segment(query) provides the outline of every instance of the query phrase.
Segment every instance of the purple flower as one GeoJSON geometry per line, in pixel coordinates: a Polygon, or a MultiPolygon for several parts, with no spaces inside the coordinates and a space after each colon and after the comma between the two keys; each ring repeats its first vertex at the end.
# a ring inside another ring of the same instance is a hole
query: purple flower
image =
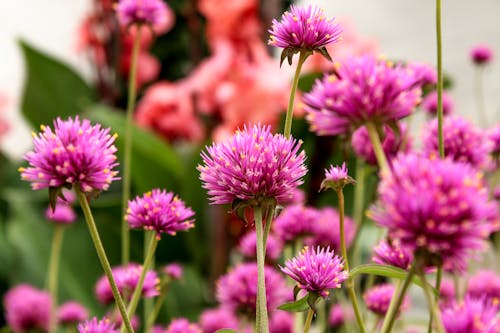
{"type": "Polygon", "coordinates": [[[344,269],[343,260],[340,256],[335,256],[333,250],[317,247],[316,250],[305,247],[299,255],[291,259],[286,261],[284,268],[280,267],[283,272],[298,283],[298,287],[308,292],[317,294],[325,298],[329,295],[329,289],[341,288],[341,283],[348,277],[348,273],[344,269]]]}
{"type": "MultiPolygon", "coordinates": [[[[422,107],[429,115],[433,116],[437,115],[438,101],[437,91],[433,91],[426,95],[422,103],[422,107]]],[[[449,115],[453,112],[454,106],[453,101],[450,95],[449,96],[444,90],[442,96],[443,115],[449,115]]]]}
{"type": "Polygon", "coordinates": [[[493,271],[485,270],[481,270],[469,279],[467,286],[467,295],[473,298],[482,298],[491,301],[492,305],[496,305],[500,311],[500,277],[493,271]]]}
{"type": "Polygon", "coordinates": [[[75,324],[87,320],[89,315],[88,310],[84,306],[79,303],[75,301],[68,301],[60,306],[57,312],[57,319],[60,324],[66,325],[71,324],[75,324]]]}
{"type": "MultiPolygon", "coordinates": [[[[125,266],[117,266],[112,269],[114,279],[121,294],[123,295],[124,299],[130,299],[134,290],[138,283],[142,269],[141,265],[135,263],[131,263],[125,266]]],[[[149,298],[159,295],[159,279],[156,272],[150,269],[146,274],[142,289],[142,297],[149,298]]],[[[112,303],[114,300],[110,284],[106,276],[102,276],[97,282],[95,290],[97,298],[101,303],[106,304],[112,303]]]]}
{"type": "Polygon", "coordinates": [[[445,279],[441,281],[439,292],[439,294],[440,304],[444,305],[453,303],[454,302],[456,298],[455,293],[455,287],[453,281],[446,279],[445,279]]]}
{"type": "Polygon", "coordinates": [[[325,75],[323,79],[317,79],[310,93],[304,95],[305,109],[307,113],[306,117],[312,131],[321,136],[350,133],[359,127],[371,122],[379,126],[388,123],[394,122],[411,114],[414,108],[420,101],[421,91],[419,78],[408,70],[400,65],[395,66],[385,61],[379,61],[372,56],[348,58],[343,64],[339,65],[335,74],[325,75]]]}
{"type": "MultiPolygon", "coordinates": [[[[409,152],[411,148],[411,138],[405,123],[398,123],[399,130],[399,134],[394,133],[394,131],[390,126],[386,125],[382,126],[383,130],[382,147],[386,156],[389,161],[393,158],[400,152],[409,152]]],[[[351,139],[351,143],[354,151],[358,156],[362,158],[368,163],[372,165],[376,165],[378,164],[368,132],[367,127],[363,126],[354,131],[351,139]]]]}
{"type": "Polygon", "coordinates": [[[276,310],[269,319],[269,331],[273,333],[294,333],[294,317],[292,313],[280,310],[276,310]]]}
{"type": "MultiPolygon", "coordinates": [[[[256,231],[254,230],[245,234],[240,240],[238,247],[239,252],[246,256],[246,257],[256,259],[256,231]]],[[[266,258],[273,260],[279,259],[282,253],[283,248],[283,244],[280,238],[275,235],[271,233],[268,236],[266,244],[266,258]]]]}
{"type": "Polygon", "coordinates": [[[329,326],[335,328],[342,326],[345,322],[350,320],[354,318],[354,314],[352,308],[350,307],[344,310],[340,304],[336,304],[331,307],[329,314],[328,321],[329,326]]]}
{"type": "Polygon", "coordinates": [[[488,302],[482,299],[474,299],[470,297],[466,297],[464,301],[465,302],[455,303],[450,306],[441,309],[442,321],[447,333],[496,333],[500,332],[500,321],[496,316],[497,311],[495,306],[488,302]]]}
{"type": "MultiPolygon", "coordinates": [[[[488,156],[490,149],[490,143],[486,138],[481,128],[475,126],[465,118],[457,116],[450,116],[443,119],[444,145],[445,156],[450,158],[455,161],[468,163],[477,168],[484,166],[488,161],[488,156]]],[[[423,145],[423,151],[425,155],[433,157],[439,156],[438,147],[438,123],[436,118],[427,124],[424,134],[423,145]]]]}
{"type": "Polygon", "coordinates": [[[237,318],[229,308],[219,307],[214,309],[209,309],[202,312],[199,322],[202,329],[204,333],[214,333],[220,329],[239,329],[239,322],[237,318]]]}
{"type": "Polygon", "coordinates": [[[189,219],[195,214],[190,208],[186,207],[184,202],[171,192],[166,192],[165,190],[153,189],[152,191],[145,194],[141,197],[137,196],[134,200],[129,201],[127,210],[126,219],[131,228],[143,228],[147,230],[155,230],[158,238],[162,232],[171,235],[175,235],[177,231],[184,231],[194,227],[194,220],[189,219]]]}
{"type": "MultiPolygon", "coordinates": [[[[381,316],[385,316],[389,307],[390,302],[394,293],[394,286],[390,284],[380,284],[366,291],[363,298],[368,309],[376,314],[381,316]]],[[[402,304],[398,311],[398,314],[406,310],[409,306],[409,300],[408,296],[405,296],[402,304]]]]}
{"type": "Polygon", "coordinates": [[[90,320],[85,322],[78,325],[78,329],[79,333],[117,333],[120,331],[113,322],[106,318],[99,320],[95,317],[90,320]]]}
{"type": "Polygon", "coordinates": [[[488,137],[491,143],[490,148],[490,153],[495,157],[499,158],[500,156],[500,125],[497,125],[489,130],[488,133],[488,137]]]}
{"type": "Polygon", "coordinates": [[[409,269],[411,264],[413,260],[413,254],[409,251],[399,245],[395,242],[390,243],[384,240],[379,243],[374,249],[374,255],[372,258],[373,262],[383,265],[391,265],[405,270],[409,269]]]}
{"type": "Polygon", "coordinates": [[[207,190],[212,204],[224,204],[231,203],[235,200],[251,201],[256,206],[267,200],[275,200],[279,203],[285,203],[293,197],[293,190],[303,183],[302,178],[308,169],[304,166],[305,156],[304,151],[298,152],[302,143],[292,138],[288,139],[281,134],[271,134],[269,126],[255,125],[251,127],[244,127],[244,131],[238,131],[226,141],[221,143],[215,143],[202,153],[203,165],[199,165],[200,178],[203,182],[203,187],[207,190]]]}
{"type": "MultiPolygon", "coordinates": [[[[488,191],[484,185],[480,174],[467,164],[457,163],[450,160],[430,159],[414,154],[398,156],[393,162],[392,174],[383,175],[378,189],[379,195],[379,204],[370,210],[370,217],[383,227],[388,228],[388,236],[413,252],[418,249],[424,251],[431,256],[439,256],[446,270],[461,271],[466,268],[468,260],[474,253],[484,248],[487,239],[493,227],[491,217],[496,208],[488,199],[488,191]]],[[[436,264],[427,262],[426,265],[436,264]]]]}
{"type": "Polygon", "coordinates": [[[174,280],[178,280],[182,278],[183,274],[183,269],[181,265],[177,263],[172,263],[165,266],[164,265],[163,272],[172,279],[174,280]]]}
{"type": "Polygon", "coordinates": [[[27,284],[21,284],[9,290],[3,297],[3,301],[5,312],[5,318],[9,327],[16,333],[20,332],[24,332],[32,330],[39,330],[44,332],[48,332],[49,325],[50,311],[52,304],[51,296],[46,292],[37,289],[27,284]]]}
{"type": "Polygon", "coordinates": [[[169,8],[165,2],[161,0],[120,0],[116,6],[116,10],[119,20],[122,25],[128,26],[132,24],[148,24],[155,28],[167,25],[171,15],[169,8]]]}
{"type": "Polygon", "coordinates": [[[300,205],[290,205],[292,206],[285,207],[279,216],[277,217],[273,223],[274,233],[283,241],[287,243],[293,243],[298,238],[313,234],[314,223],[320,219],[320,213],[316,208],[300,205]]]}
{"type": "Polygon", "coordinates": [[[91,125],[90,121],[85,119],[81,121],[77,116],[74,120],[70,118],[66,121],[57,118],[54,122],[54,131],[48,126],[41,126],[42,132],[33,136],[34,150],[27,153],[24,158],[29,162],[30,167],[19,169],[22,179],[31,182],[32,189],[36,190],[48,188],[57,188],[77,186],[85,193],[107,190],[112,181],[117,179],[117,172],[112,169],[117,166],[115,154],[117,150],[113,144],[117,136],[109,134],[110,129],[102,129],[100,124],[91,125]]]}
{"type": "MultiPolygon", "coordinates": [[[[106,318],[107,318],[117,327],[122,327],[123,322],[121,314],[117,308],[116,308],[106,314],[106,318]]],[[[140,318],[135,314],[130,318],[130,322],[133,329],[136,330],[139,328],[140,324],[140,318]]]]}
{"type": "Polygon", "coordinates": [[[56,201],[55,209],[53,211],[50,206],[46,209],[45,214],[46,218],[51,221],[60,224],[71,224],[76,221],[77,216],[71,205],[76,199],[75,194],[71,191],[65,190],[61,193],[63,193],[65,199],[58,197],[56,201]]]}
{"type": "Polygon", "coordinates": [[[325,189],[330,188],[336,191],[343,189],[344,186],[348,184],[354,184],[355,180],[348,175],[348,170],[344,161],[341,167],[332,165],[331,164],[330,169],[325,169],[325,178],[321,184],[320,189],[325,189]]]}
{"type": "Polygon", "coordinates": [[[425,63],[417,62],[409,62],[406,67],[410,75],[414,75],[417,81],[423,86],[434,86],[437,82],[437,72],[435,68],[429,64],[425,63]]]}
{"type": "Polygon", "coordinates": [[[166,333],[203,333],[202,329],[198,325],[194,323],[190,323],[187,319],[183,318],[179,318],[172,321],[171,322],[167,328],[165,332],[166,333]]]}
{"type": "Polygon", "coordinates": [[[477,65],[485,65],[489,63],[493,60],[493,50],[488,45],[480,44],[471,48],[470,53],[470,57],[473,62],[477,65]]]}
{"type": "MultiPolygon", "coordinates": [[[[254,318],[256,309],[257,282],[258,278],[257,265],[254,263],[243,263],[232,269],[218,280],[216,286],[216,298],[222,306],[230,308],[234,312],[248,316],[250,318],[254,318]]],[[[284,279],[277,271],[267,265],[265,268],[265,281],[267,301],[267,310],[271,313],[282,303],[288,299],[289,293],[284,279]]]]}

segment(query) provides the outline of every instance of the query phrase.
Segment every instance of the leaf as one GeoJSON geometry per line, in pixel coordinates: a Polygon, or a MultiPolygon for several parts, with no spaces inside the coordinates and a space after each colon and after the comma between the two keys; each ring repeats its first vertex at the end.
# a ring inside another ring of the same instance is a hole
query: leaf
{"type": "Polygon", "coordinates": [[[308,302],[309,294],[297,300],[292,302],[285,303],[279,306],[278,309],[279,309],[290,312],[303,312],[308,310],[309,306],[308,302]]]}
{"type": "Polygon", "coordinates": [[[84,106],[94,99],[92,90],[80,76],[67,65],[52,57],[36,49],[21,39],[19,43],[24,56],[27,76],[25,81],[23,94],[21,104],[22,113],[26,120],[35,128],[42,124],[51,124],[54,119],[58,117],[64,118],[78,114],[84,109],[84,106]]]}

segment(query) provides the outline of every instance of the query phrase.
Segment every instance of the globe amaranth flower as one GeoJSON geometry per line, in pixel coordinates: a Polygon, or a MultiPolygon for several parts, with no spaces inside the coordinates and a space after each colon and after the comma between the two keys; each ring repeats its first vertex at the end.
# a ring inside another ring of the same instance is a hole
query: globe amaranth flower
{"type": "MultiPolygon", "coordinates": [[[[390,302],[394,294],[395,288],[392,284],[380,284],[368,290],[364,293],[363,298],[368,309],[376,314],[380,316],[385,316],[388,310],[390,302]]],[[[408,309],[410,303],[408,296],[405,296],[401,305],[398,311],[398,314],[408,309]]]]}
{"type": "Polygon", "coordinates": [[[326,298],[329,295],[330,289],[340,288],[343,281],[348,278],[348,273],[344,269],[343,261],[341,257],[335,255],[333,250],[318,247],[314,250],[306,246],[299,255],[285,262],[285,267],[281,267],[281,271],[297,282],[299,288],[326,298]]]}
{"type": "Polygon", "coordinates": [[[487,270],[481,270],[469,279],[467,286],[467,295],[473,298],[482,298],[486,300],[491,302],[493,306],[497,306],[498,310],[500,310],[500,276],[493,271],[487,270]]]}
{"type": "Polygon", "coordinates": [[[79,303],[75,301],[68,301],[61,305],[60,306],[57,311],[57,319],[59,324],[65,325],[69,325],[76,324],[83,321],[87,320],[89,316],[89,312],[84,306],[79,303]]]}
{"type": "Polygon", "coordinates": [[[338,65],[336,73],[326,75],[321,79],[316,80],[311,91],[304,95],[305,109],[307,113],[306,118],[310,125],[310,129],[319,136],[346,134],[352,133],[355,129],[370,122],[378,126],[388,123],[392,123],[411,114],[414,108],[420,101],[421,91],[420,87],[421,81],[413,72],[400,65],[394,65],[386,61],[378,60],[372,56],[367,56],[347,58],[343,63],[338,65]]]}
{"type": "Polygon", "coordinates": [[[485,65],[489,63],[493,60],[493,50],[487,45],[483,44],[479,44],[471,48],[470,53],[470,57],[473,62],[477,65],[485,65]]]}
{"type": "MultiPolygon", "coordinates": [[[[254,318],[256,309],[256,301],[258,273],[256,263],[243,263],[233,268],[218,280],[216,286],[216,298],[222,306],[230,308],[234,313],[246,315],[249,318],[254,318]]],[[[290,295],[284,279],[278,272],[271,267],[267,266],[264,268],[265,274],[265,279],[267,306],[268,311],[271,313],[281,304],[288,299],[290,295]]]]}
{"type": "MultiPolygon", "coordinates": [[[[138,283],[142,270],[142,265],[131,263],[124,266],[113,267],[112,272],[118,289],[125,299],[130,299],[138,283]]],[[[160,281],[155,270],[149,270],[146,274],[142,289],[142,297],[149,298],[159,295],[159,285],[160,281]]],[[[106,304],[112,303],[114,300],[110,284],[106,276],[102,276],[98,281],[95,288],[97,298],[101,303],[106,304]]]]}
{"type": "MultiPolygon", "coordinates": [[[[476,252],[484,248],[486,240],[494,227],[490,217],[496,210],[495,205],[488,200],[488,192],[479,173],[469,165],[448,160],[431,159],[415,154],[399,155],[392,163],[392,174],[383,175],[378,189],[379,203],[369,211],[369,216],[381,226],[388,228],[388,236],[413,252],[417,250],[423,251],[427,254],[426,258],[431,259],[438,257],[446,270],[461,271],[465,269],[469,258],[476,252]]],[[[433,259],[425,265],[437,264],[433,259]]]]}
{"type": "MultiPolygon", "coordinates": [[[[256,259],[256,244],[257,240],[256,236],[256,232],[257,231],[253,230],[242,236],[238,245],[238,251],[248,258],[256,259]]],[[[283,248],[283,243],[281,239],[272,233],[269,233],[267,238],[266,247],[265,254],[266,252],[266,259],[268,258],[274,261],[280,258],[283,248]]]]}
{"type": "Polygon", "coordinates": [[[36,190],[48,188],[58,188],[76,186],[85,193],[97,192],[108,189],[112,181],[117,179],[117,172],[112,169],[117,166],[115,154],[117,150],[114,144],[116,136],[109,133],[110,129],[103,129],[100,124],[92,125],[88,119],[80,120],[77,115],[76,119],[69,118],[65,122],[58,117],[54,122],[54,130],[47,126],[41,126],[42,132],[33,136],[34,149],[26,154],[24,158],[29,162],[30,166],[26,168],[20,168],[22,179],[31,182],[32,189],[36,190]]]}
{"type": "Polygon", "coordinates": [[[346,322],[352,320],[354,317],[354,313],[352,308],[348,307],[344,309],[340,304],[334,304],[330,309],[329,315],[328,318],[328,325],[333,328],[336,328],[341,326],[346,322]]]}
{"type": "Polygon", "coordinates": [[[441,282],[439,292],[439,302],[440,306],[447,306],[451,304],[456,301],[455,290],[455,286],[453,281],[448,279],[443,279],[441,282]]]}
{"type": "Polygon", "coordinates": [[[272,225],[273,231],[284,243],[292,243],[297,239],[301,237],[312,235],[314,226],[320,217],[320,211],[313,207],[305,206],[298,204],[285,207],[280,214],[275,220],[272,225]]]}
{"type": "MultiPolygon", "coordinates": [[[[445,156],[450,158],[455,161],[468,163],[477,168],[480,168],[486,165],[488,161],[491,143],[487,139],[482,129],[473,125],[470,121],[462,117],[456,116],[451,116],[443,118],[444,148],[445,156]]],[[[424,131],[423,146],[423,152],[428,156],[435,157],[439,156],[438,145],[438,125],[437,118],[428,123],[424,131]]]]}
{"type": "Polygon", "coordinates": [[[500,332],[500,320],[497,316],[497,308],[489,302],[482,299],[476,299],[466,296],[464,301],[459,303],[456,302],[441,309],[441,313],[442,321],[447,333],[496,333],[500,332]]]}
{"type": "Polygon", "coordinates": [[[238,131],[225,142],[215,143],[201,154],[204,165],[199,165],[200,178],[203,182],[203,186],[208,192],[211,204],[223,204],[232,203],[236,200],[250,202],[254,205],[258,205],[267,200],[274,200],[279,204],[285,203],[293,197],[293,190],[303,183],[302,178],[307,170],[304,164],[305,158],[304,150],[299,153],[301,142],[291,138],[287,139],[281,134],[271,134],[269,126],[254,125],[244,127],[243,131],[238,131]]]}
{"type": "Polygon", "coordinates": [[[342,166],[337,166],[331,165],[329,169],[325,169],[325,178],[321,184],[320,189],[325,189],[330,188],[336,191],[342,190],[345,185],[350,184],[354,184],[355,180],[348,175],[348,170],[346,166],[345,162],[343,162],[342,166]]]}
{"type": "Polygon", "coordinates": [[[163,271],[170,279],[177,280],[181,279],[183,275],[183,269],[181,265],[177,263],[172,263],[165,266],[164,265],[163,271]]]}
{"type": "Polygon", "coordinates": [[[293,54],[303,51],[310,53],[315,51],[319,52],[330,60],[331,60],[325,47],[330,44],[338,42],[341,38],[342,27],[334,22],[334,18],[330,19],[326,18],[323,10],[315,6],[309,6],[301,7],[292,5],[289,12],[285,12],[282,16],[280,22],[273,18],[268,45],[284,48],[281,58],[282,63],[286,57],[291,65],[293,54]]]}
{"type": "Polygon", "coordinates": [[[374,254],[372,259],[375,263],[383,265],[391,265],[405,270],[409,269],[411,264],[413,261],[413,255],[412,253],[395,242],[390,242],[383,240],[373,249],[374,254]]]}
{"type": "Polygon", "coordinates": [[[78,332],[81,333],[117,333],[120,331],[113,322],[112,322],[107,318],[103,318],[102,320],[98,320],[95,316],[91,319],[78,325],[78,332]]]}
{"type": "MultiPolygon", "coordinates": [[[[408,130],[406,124],[400,122],[396,125],[399,129],[399,133],[397,133],[389,126],[385,124],[382,128],[383,136],[381,139],[382,147],[386,156],[389,161],[401,152],[409,152],[412,145],[412,139],[408,130]]],[[[351,143],[354,153],[366,161],[369,165],[376,165],[378,164],[372,143],[371,143],[367,127],[363,126],[353,132],[351,139],[351,143]]]]}
{"type": "Polygon", "coordinates": [[[277,310],[277,311],[273,313],[269,319],[269,331],[275,333],[294,333],[294,315],[289,312],[281,310],[277,310]]]}
{"type": "Polygon", "coordinates": [[[187,319],[183,318],[179,318],[171,321],[165,332],[166,333],[203,333],[203,332],[200,326],[194,323],[190,323],[187,319]]]}
{"type": "Polygon", "coordinates": [[[237,317],[233,313],[230,309],[223,307],[219,307],[214,309],[208,309],[202,312],[200,318],[199,323],[204,333],[214,333],[218,330],[223,329],[232,329],[236,330],[239,329],[239,322],[237,317]]]}
{"type": "MultiPolygon", "coordinates": [[[[431,116],[436,116],[438,107],[438,97],[436,91],[433,91],[426,95],[422,102],[422,108],[431,116]]],[[[442,99],[443,115],[448,115],[452,114],[454,108],[454,104],[452,99],[450,95],[449,96],[444,90],[442,94],[442,99]]]]}
{"type": "Polygon", "coordinates": [[[3,303],[5,311],[5,318],[10,329],[15,333],[26,332],[32,330],[39,330],[45,332],[49,331],[50,310],[52,305],[52,301],[49,293],[37,289],[27,284],[21,284],[7,291],[3,298],[3,303]]]}
{"type": "Polygon", "coordinates": [[[500,125],[497,125],[489,130],[488,133],[488,138],[491,144],[490,145],[490,153],[492,156],[496,164],[496,168],[500,167],[500,125]]]}
{"type": "Polygon", "coordinates": [[[171,192],[167,192],[164,190],[154,189],[150,192],[148,192],[141,197],[137,196],[134,200],[129,201],[126,217],[125,217],[131,228],[143,228],[147,230],[152,230],[156,231],[158,238],[162,232],[171,235],[175,235],[177,231],[184,231],[194,227],[194,220],[190,218],[195,214],[186,204],[171,192]]]}
{"type": "Polygon", "coordinates": [[[63,190],[62,195],[65,198],[57,197],[54,209],[49,206],[45,212],[45,217],[50,221],[60,224],[71,224],[76,221],[77,216],[71,205],[76,199],[74,192],[66,190],[63,190]]]}
{"type": "Polygon", "coordinates": [[[172,20],[173,15],[170,9],[163,0],[120,0],[116,6],[117,17],[122,25],[127,26],[134,24],[148,24],[153,28],[160,29],[160,30],[172,20]]]}
{"type": "MultiPolygon", "coordinates": [[[[122,317],[120,311],[116,308],[106,313],[105,317],[111,321],[117,327],[122,327],[123,322],[122,317]]],[[[133,329],[136,330],[140,327],[140,319],[138,315],[135,314],[130,317],[130,322],[133,329]]]]}

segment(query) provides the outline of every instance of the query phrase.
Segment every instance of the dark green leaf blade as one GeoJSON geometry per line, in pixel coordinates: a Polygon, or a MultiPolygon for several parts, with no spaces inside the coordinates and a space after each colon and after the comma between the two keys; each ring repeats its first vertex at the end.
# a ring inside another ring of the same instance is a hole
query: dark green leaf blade
{"type": "Polygon", "coordinates": [[[291,302],[285,303],[279,306],[278,309],[279,309],[290,312],[303,312],[308,310],[309,306],[308,301],[309,295],[306,295],[306,296],[298,300],[291,302]]]}

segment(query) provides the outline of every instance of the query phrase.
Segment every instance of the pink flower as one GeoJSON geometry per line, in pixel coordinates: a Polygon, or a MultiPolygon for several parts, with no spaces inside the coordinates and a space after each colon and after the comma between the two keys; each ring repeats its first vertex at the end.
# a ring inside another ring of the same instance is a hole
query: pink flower
{"type": "Polygon", "coordinates": [[[342,190],[345,185],[350,184],[354,184],[355,180],[348,175],[348,170],[346,166],[345,162],[343,162],[342,166],[330,165],[330,169],[325,169],[325,178],[321,184],[320,189],[325,189],[330,188],[336,191],[342,190]]]}
{"type": "Polygon", "coordinates": [[[164,265],[163,272],[172,279],[174,280],[178,280],[182,278],[183,274],[183,269],[181,265],[177,263],[172,263],[165,266],[164,265]]]}
{"type": "MultiPolygon", "coordinates": [[[[238,247],[239,252],[240,252],[246,257],[256,259],[256,234],[255,230],[253,230],[244,235],[240,240],[238,247]]],[[[282,253],[283,248],[283,244],[281,240],[276,236],[270,232],[267,239],[265,254],[266,252],[266,257],[273,261],[279,259],[282,253]]]]}
{"type": "Polygon", "coordinates": [[[78,329],[79,333],[117,333],[120,331],[115,324],[110,321],[109,319],[105,318],[99,321],[95,316],[90,320],[82,323],[78,325],[78,329]]]}
{"type": "Polygon", "coordinates": [[[469,280],[467,284],[467,295],[473,298],[482,298],[489,301],[494,305],[496,305],[498,310],[500,310],[500,276],[493,271],[489,270],[482,270],[473,275],[469,280]]]}
{"type": "Polygon", "coordinates": [[[405,270],[409,269],[413,261],[413,255],[412,253],[395,242],[381,241],[373,250],[374,254],[372,258],[373,262],[383,265],[391,265],[405,270]]]}
{"type": "Polygon", "coordinates": [[[485,65],[489,63],[493,60],[493,51],[491,47],[485,44],[479,44],[471,48],[470,53],[470,57],[473,62],[477,65],[485,65]]]}
{"type": "Polygon", "coordinates": [[[134,24],[149,24],[157,33],[166,31],[170,29],[174,22],[174,16],[171,10],[165,2],[161,0],[120,0],[116,6],[116,10],[120,23],[124,26],[128,26],[134,24]]]}
{"type": "Polygon", "coordinates": [[[278,310],[273,313],[269,319],[269,331],[273,333],[294,333],[294,316],[292,313],[280,310],[278,310]]]}
{"type": "Polygon", "coordinates": [[[64,190],[62,193],[65,199],[65,200],[59,197],[57,198],[55,207],[54,211],[50,206],[45,210],[45,215],[47,219],[53,222],[61,224],[71,224],[76,221],[77,216],[71,205],[75,200],[75,195],[72,191],[64,190]]]}
{"type": "Polygon", "coordinates": [[[320,218],[320,211],[315,208],[301,205],[301,204],[286,206],[273,223],[272,228],[273,226],[274,233],[282,239],[282,241],[289,243],[293,243],[297,238],[312,235],[314,231],[314,226],[320,218]]]}
{"type": "Polygon", "coordinates": [[[447,333],[500,333],[500,321],[497,317],[497,308],[490,302],[480,299],[475,299],[467,296],[464,301],[459,303],[454,303],[442,309],[441,308],[442,321],[447,333]]]}
{"type": "Polygon", "coordinates": [[[169,325],[166,330],[165,333],[203,333],[202,329],[196,324],[194,323],[190,323],[187,319],[183,318],[180,318],[173,320],[169,325]]]}
{"type": "MultiPolygon", "coordinates": [[[[368,309],[376,314],[381,316],[385,316],[388,310],[390,302],[393,296],[395,289],[393,285],[389,284],[381,284],[371,288],[364,293],[363,298],[368,309]]],[[[402,304],[398,311],[398,314],[408,309],[409,305],[409,297],[405,296],[402,304]]]]}
{"type": "Polygon", "coordinates": [[[5,119],[5,111],[7,107],[8,103],[8,99],[6,95],[4,93],[0,92],[0,138],[6,134],[9,128],[9,124],[8,123],[5,119]]]}
{"type": "MultiPolygon", "coordinates": [[[[316,222],[312,225],[313,235],[306,238],[305,243],[306,245],[315,247],[319,246],[326,247],[331,247],[337,251],[340,251],[340,224],[338,211],[330,207],[326,207],[319,210],[320,214],[316,222]]],[[[349,247],[354,238],[356,229],[355,223],[347,215],[344,220],[346,246],[349,247]]]]}
{"type": "MultiPolygon", "coordinates": [[[[437,96],[437,91],[432,91],[425,97],[422,103],[422,107],[429,115],[433,116],[437,115],[437,109],[438,105],[437,96]]],[[[443,113],[445,115],[449,115],[453,112],[454,106],[453,102],[450,95],[443,91],[442,97],[443,113]]]]}
{"type": "Polygon", "coordinates": [[[229,308],[219,307],[214,309],[208,309],[202,312],[199,322],[202,329],[204,333],[214,333],[218,330],[223,329],[239,329],[239,322],[237,318],[229,308]]]}
{"type": "Polygon", "coordinates": [[[75,301],[71,301],[61,304],[57,312],[57,318],[58,322],[64,325],[69,324],[75,324],[86,320],[89,315],[88,310],[84,306],[79,303],[75,301]]]}

